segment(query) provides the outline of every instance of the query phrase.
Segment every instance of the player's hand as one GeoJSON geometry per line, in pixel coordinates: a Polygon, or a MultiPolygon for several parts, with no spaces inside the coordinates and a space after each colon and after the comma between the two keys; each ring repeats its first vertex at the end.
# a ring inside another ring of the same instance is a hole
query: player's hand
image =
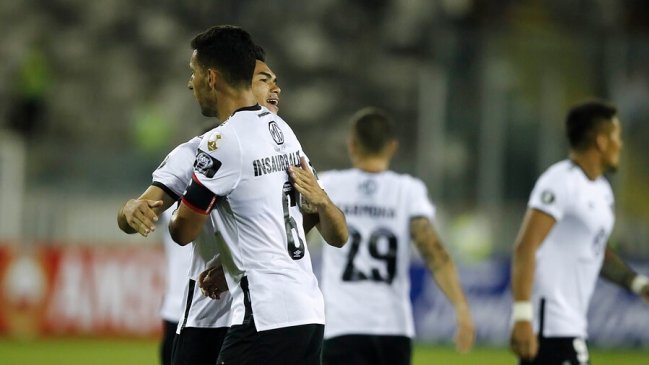
{"type": "Polygon", "coordinates": [[[530,321],[516,321],[512,329],[510,341],[511,350],[520,358],[524,360],[532,360],[536,355],[538,351],[538,341],[535,335],[530,321]]]}
{"type": "Polygon", "coordinates": [[[464,306],[456,311],[457,321],[457,326],[454,340],[457,352],[464,353],[469,352],[473,346],[475,338],[475,327],[468,306],[464,306]]]}
{"type": "Polygon", "coordinates": [[[305,157],[301,157],[300,162],[301,167],[289,166],[288,172],[294,187],[301,195],[303,200],[300,207],[303,213],[312,214],[318,212],[318,208],[329,203],[330,201],[326,193],[319,185],[305,157]]]}
{"type": "Polygon", "coordinates": [[[122,210],[126,220],[130,227],[143,236],[147,237],[149,233],[155,231],[155,224],[158,220],[158,214],[152,209],[163,205],[163,200],[150,200],[130,199],[125,205],[122,210]]]}
{"type": "Polygon", "coordinates": [[[199,275],[199,279],[198,281],[199,287],[204,295],[212,299],[220,299],[220,295],[224,292],[229,290],[225,278],[225,276],[222,265],[218,265],[218,266],[210,268],[204,271],[199,275]]]}

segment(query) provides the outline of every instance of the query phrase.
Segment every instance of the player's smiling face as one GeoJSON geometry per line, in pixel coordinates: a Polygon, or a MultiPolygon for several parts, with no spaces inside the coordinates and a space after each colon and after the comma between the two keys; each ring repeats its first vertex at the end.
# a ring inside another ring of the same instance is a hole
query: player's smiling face
{"type": "Polygon", "coordinates": [[[278,115],[279,105],[279,94],[282,92],[277,83],[277,77],[270,69],[267,64],[261,61],[257,60],[253,76],[252,87],[253,94],[260,105],[264,106],[274,113],[278,115]]]}
{"type": "Polygon", "coordinates": [[[209,82],[209,74],[208,70],[200,65],[197,59],[197,52],[195,49],[190,60],[190,69],[192,70],[192,74],[188,82],[188,88],[193,91],[195,97],[201,108],[201,111],[204,116],[211,117],[217,116],[216,107],[216,102],[214,94],[209,82]]]}

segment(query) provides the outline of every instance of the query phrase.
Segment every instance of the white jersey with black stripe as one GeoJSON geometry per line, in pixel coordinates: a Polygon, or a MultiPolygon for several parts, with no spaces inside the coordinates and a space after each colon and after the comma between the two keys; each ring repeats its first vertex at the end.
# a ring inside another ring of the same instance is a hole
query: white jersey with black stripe
{"type": "MultiPolygon", "coordinates": [[[[218,301],[203,295],[196,284],[193,293],[188,293],[189,287],[189,279],[196,281],[201,272],[208,268],[208,264],[212,265],[218,263],[219,256],[212,222],[207,222],[200,236],[192,243],[190,265],[185,269],[184,278],[184,295],[182,303],[182,311],[176,314],[180,324],[179,331],[182,326],[204,328],[216,328],[229,326],[229,312],[231,304],[231,295],[227,292],[223,293],[218,301]],[[185,313],[188,303],[190,309],[185,322],[185,313]],[[187,303],[189,297],[191,302],[187,303]]],[[[152,185],[160,187],[173,197],[178,198],[182,195],[191,179],[196,152],[202,137],[193,138],[177,147],[169,153],[163,162],[153,173],[153,181],[152,185]]],[[[168,232],[167,227],[162,228],[168,232]]],[[[176,209],[173,206],[170,210],[176,209]]]]}
{"type": "Polygon", "coordinates": [[[162,305],[160,311],[161,317],[165,320],[177,323],[185,306],[183,295],[185,287],[187,284],[187,274],[191,264],[191,247],[178,245],[171,237],[168,232],[168,225],[174,208],[172,207],[161,214],[158,224],[163,233],[163,239],[166,265],[165,269],[166,285],[162,305]]]}
{"type": "Polygon", "coordinates": [[[370,173],[355,169],[320,173],[320,178],[323,186],[330,198],[345,214],[350,234],[350,240],[341,250],[324,244],[321,283],[325,301],[327,324],[325,328],[325,338],[351,334],[376,335],[415,336],[409,292],[410,288],[409,271],[411,252],[410,220],[415,217],[426,217],[432,221],[435,209],[428,197],[427,190],[422,181],[411,176],[388,171],[377,173],[370,173]]]}
{"type": "Polygon", "coordinates": [[[600,177],[591,181],[579,166],[567,159],[554,164],[543,173],[537,181],[529,199],[528,208],[539,210],[553,217],[557,221],[536,253],[536,267],[534,281],[533,302],[536,307],[535,330],[546,337],[587,337],[587,309],[602,265],[607,242],[614,225],[614,196],[610,185],[606,178],[600,177]],[[544,301],[544,311],[540,313],[540,302],[544,301]]]}
{"type": "Polygon", "coordinates": [[[205,135],[200,145],[195,165],[195,180],[217,196],[215,207],[211,214],[212,220],[221,235],[221,245],[222,261],[233,297],[232,324],[242,324],[245,314],[244,295],[239,283],[244,274],[248,278],[249,292],[256,328],[260,331],[305,324],[324,324],[324,309],[322,296],[312,269],[310,255],[307,248],[298,201],[298,194],[289,181],[287,166],[300,164],[300,157],[306,157],[297,138],[286,122],[263,107],[257,106],[238,110],[225,122],[205,135]]]}

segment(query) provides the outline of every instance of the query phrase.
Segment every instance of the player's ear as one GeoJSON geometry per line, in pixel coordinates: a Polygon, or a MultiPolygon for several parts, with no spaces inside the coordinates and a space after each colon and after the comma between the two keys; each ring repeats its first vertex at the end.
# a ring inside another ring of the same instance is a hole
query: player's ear
{"type": "Polygon", "coordinates": [[[608,146],[609,141],[609,137],[608,134],[603,131],[597,133],[595,139],[595,146],[598,151],[602,152],[606,150],[608,146]]]}
{"type": "Polygon", "coordinates": [[[347,140],[347,145],[349,156],[353,158],[357,153],[357,149],[358,149],[356,141],[354,137],[353,136],[349,136],[347,140]]]}
{"type": "Polygon", "coordinates": [[[221,74],[216,69],[210,68],[207,70],[208,84],[210,88],[215,89],[221,77],[221,74]]]}
{"type": "Polygon", "coordinates": [[[386,147],[386,152],[388,157],[391,158],[392,158],[398,149],[399,143],[396,139],[389,141],[386,147]]]}

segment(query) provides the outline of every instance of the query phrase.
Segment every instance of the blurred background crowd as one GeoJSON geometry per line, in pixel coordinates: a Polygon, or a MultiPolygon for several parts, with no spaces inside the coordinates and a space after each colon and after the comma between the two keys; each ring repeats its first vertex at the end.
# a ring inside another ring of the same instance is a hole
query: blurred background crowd
{"type": "Polygon", "coordinates": [[[649,259],[649,2],[638,0],[360,0],[270,1],[236,0],[203,1],[55,0],[0,1],[0,243],[22,247],[41,245],[137,245],[160,242],[122,234],[115,222],[116,211],[126,199],[137,196],[151,181],[151,173],[172,147],[190,138],[214,121],[204,118],[187,88],[191,37],[213,24],[237,24],[247,29],[266,50],[268,63],[277,75],[282,89],[279,114],[291,124],[319,171],[347,167],[346,136],[350,114],[367,104],[381,107],[391,114],[399,126],[400,149],[392,169],[422,177],[439,211],[439,228],[457,262],[468,265],[495,257],[508,257],[533,183],[542,170],[567,154],[562,120],[569,105],[593,96],[610,100],[619,106],[625,141],[621,170],[611,178],[617,196],[617,224],[611,242],[623,256],[649,259]]]}
{"type": "Polygon", "coordinates": [[[13,173],[10,167],[24,148],[24,173],[22,195],[3,188],[1,238],[114,241],[127,239],[112,225],[116,202],[134,194],[150,180],[150,174],[171,147],[195,135],[206,123],[186,86],[191,36],[212,24],[230,23],[243,25],[267,51],[269,64],[278,75],[282,89],[281,115],[292,124],[319,170],[348,166],[345,147],[348,116],[361,106],[374,105],[386,109],[399,122],[401,145],[394,170],[419,175],[427,184],[448,225],[441,225],[457,245],[484,254],[508,252],[530,189],[538,173],[565,154],[562,119],[568,105],[588,97],[608,98],[619,105],[627,141],[621,171],[613,179],[618,196],[616,242],[625,253],[649,255],[649,183],[649,167],[646,143],[649,139],[649,4],[640,0],[535,1],[409,0],[236,1],[125,1],[27,0],[0,4],[0,127],[4,146],[19,138],[23,147],[3,147],[2,175],[13,173]]]}

